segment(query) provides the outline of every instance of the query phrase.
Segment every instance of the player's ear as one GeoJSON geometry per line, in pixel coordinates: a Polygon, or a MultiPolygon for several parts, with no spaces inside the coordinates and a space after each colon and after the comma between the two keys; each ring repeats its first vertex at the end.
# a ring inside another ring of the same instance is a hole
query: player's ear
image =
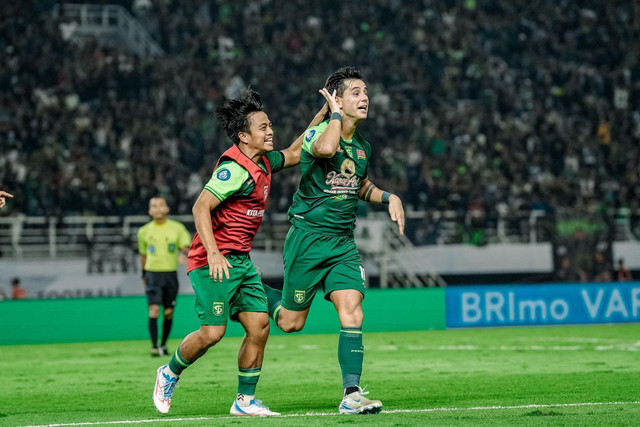
{"type": "Polygon", "coordinates": [[[238,135],[239,139],[241,143],[248,143],[249,139],[249,137],[248,133],[244,132],[239,132],[238,135]]]}

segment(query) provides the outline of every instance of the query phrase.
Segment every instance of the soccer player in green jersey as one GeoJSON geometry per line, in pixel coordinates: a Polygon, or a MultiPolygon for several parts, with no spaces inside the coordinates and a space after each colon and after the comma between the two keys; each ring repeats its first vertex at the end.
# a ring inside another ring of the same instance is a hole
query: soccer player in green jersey
{"type": "Polygon", "coordinates": [[[168,355],[166,344],[171,330],[174,311],[179,288],[177,273],[180,253],[185,257],[191,241],[191,235],[184,225],[177,221],[167,218],[169,208],[164,198],[159,197],[150,198],[148,214],[154,219],[139,229],[137,236],[141,265],[143,283],[148,302],[148,328],[152,344],[151,355],[156,356],[168,355]],[[158,347],[158,321],[160,313],[160,306],[163,306],[163,320],[161,341],[158,347]]]}
{"type": "MultiPolygon", "coordinates": [[[[196,295],[196,309],[200,322],[200,328],[190,334],[184,339],[167,365],[158,368],[153,398],[157,410],[166,414],[170,408],[173,391],[181,373],[223,338],[229,318],[240,323],[246,332],[238,356],[238,384],[236,397],[230,409],[230,414],[260,416],[279,415],[254,397],[261,372],[264,352],[269,332],[269,318],[267,312],[267,298],[258,273],[250,257],[251,246],[262,220],[267,203],[273,173],[299,163],[303,134],[288,148],[281,151],[274,151],[274,134],[271,122],[264,111],[260,97],[256,92],[249,89],[241,99],[226,99],[217,109],[218,120],[234,144],[220,157],[213,174],[192,209],[197,231],[189,249],[188,274],[196,295]]],[[[311,125],[319,123],[327,110],[326,105],[315,117],[311,125]]]]}
{"type": "Polygon", "coordinates": [[[362,302],[365,292],[365,274],[353,235],[358,200],[387,204],[391,219],[397,223],[400,234],[404,232],[404,210],[400,198],[377,188],[368,178],[368,165],[372,154],[371,145],[356,130],[357,126],[368,117],[369,101],[366,85],[359,70],[352,67],[343,67],[330,76],[321,92],[328,101],[331,113],[327,120],[308,130],[304,138],[300,164],[302,177],[289,212],[291,226],[284,244],[284,284],[282,293],[265,285],[269,306],[269,313],[279,328],[286,332],[300,331],[305,324],[312,301],[318,291],[324,292],[324,297],[334,304],[341,325],[338,346],[338,359],[342,373],[344,395],[339,407],[339,413],[355,414],[378,413],[382,407],[381,401],[368,399],[359,385],[363,362],[362,326],[363,318],[362,302]]]}

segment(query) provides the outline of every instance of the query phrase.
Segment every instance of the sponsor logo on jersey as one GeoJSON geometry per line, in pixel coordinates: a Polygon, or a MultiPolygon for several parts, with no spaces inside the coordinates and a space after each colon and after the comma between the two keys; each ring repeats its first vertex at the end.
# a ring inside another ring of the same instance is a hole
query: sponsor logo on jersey
{"type": "Polygon", "coordinates": [[[224,168],[226,169],[221,169],[217,174],[216,176],[218,180],[223,181],[227,181],[229,180],[231,176],[231,172],[228,169],[224,168]]]}
{"type": "Polygon", "coordinates": [[[223,315],[224,311],[224,302],[214,302],[213,305],[212,311],[214,315],[219,316],[223,315]]]}
{"type": "Polygon", "coordinates": [[[364,150],[357,149],[356,151],[357,153],[357,158],[360,159],[366,159],[366,155],[364,150]]]}
{"type": "Polygon", "coordinates": [[[294,301],[299,304],[302,304],[305,300],[306,291],[302,290],[295,290],[294,295],[294,301]]]}
{"type": "Polygon", "coordinates": [[[263,217],[265,211],[263,210],[259,210],[249,209],[246,214],[247,216],[252,217],[263,217]]]}
{"type": "Polygon", "coordinates": [[[310,142],[313,138],[316,132],[316,130],[312,129],[313,130],[309,130],[305,136],[305,140],[308,142],[310,142]]]}
{"type": "Polygon", "coordinates": [[[264,187],[264,200],[267,200],[269,193],[269,187],[270,186],[266,185],[264,187]]]}
{"type": "Polygon", "coordinates": [[[175,243],[171,243],[168,245],[168,249],[169,253],[174,253],[176,250],[176,245],[175,243]]]}

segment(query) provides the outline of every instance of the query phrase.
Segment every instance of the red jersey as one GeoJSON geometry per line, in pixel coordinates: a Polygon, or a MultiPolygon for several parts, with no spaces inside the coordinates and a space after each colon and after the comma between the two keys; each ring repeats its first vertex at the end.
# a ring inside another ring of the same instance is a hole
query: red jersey
{"type": "MultiPolygon", "coordinates": [[[[267,203],[271,181],[271,166],[267,156],[261,157],[266,171],[251,160],[235,145],[234,145],[224,153],[217,162],[216,167],[223,161],[232,160],[247,170],[254,185],[253,190],[249,196],[243,197],[230,197],[226,199],[215,209],[211,213],[211,220],[214,237],[221,253],[226,255],[231,252],[250,253],[253,241],[262,221],[267,203]]],[[[207,253],[197,232],[190,245],[187,272],[208,265],[207,253]]]]}

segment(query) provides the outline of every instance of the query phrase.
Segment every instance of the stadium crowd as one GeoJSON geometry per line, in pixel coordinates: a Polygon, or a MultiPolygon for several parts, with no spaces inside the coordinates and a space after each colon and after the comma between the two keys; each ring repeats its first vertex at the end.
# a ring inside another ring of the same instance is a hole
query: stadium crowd
{"type": "MultiPolygon", "coordinates": [[[[565,206],[591,211],[604,207],[640,209],[640,3],[624,1],[516,0],[417,0],[401,1],[209,0],[119,1],[144,25],[167,53],[163,57],[141,58],[122,50],[100,46],[94,39],[78,45],[65,37],[63,22],[52,16],[53,1],[1,2],[0,8],[0,184],[16,196],[2,216],[21,211],[27,215],[145,214],[150,196],[165,197],[175,213],[187,213],[211,172],[215,160],[230,142],[216,124],[213,111],[224,95],[235,96],[248,84],[261,93],[276,130],[276,146],[285,147],[302,131],[322,101],[318,91],[331,71],[347,63],[359,66],[365,74],[372,105],[363,129],[376,150],[369,176],[380,186],[400,194],[409,210],[424,211],[430,220],[434,212],[455,211],[484,221],[493,216],[537,209],[549,211],[565,206]]],[[[298,180],[295,170],[273,184],[271,212],[286,212],[298,180]]]]}

